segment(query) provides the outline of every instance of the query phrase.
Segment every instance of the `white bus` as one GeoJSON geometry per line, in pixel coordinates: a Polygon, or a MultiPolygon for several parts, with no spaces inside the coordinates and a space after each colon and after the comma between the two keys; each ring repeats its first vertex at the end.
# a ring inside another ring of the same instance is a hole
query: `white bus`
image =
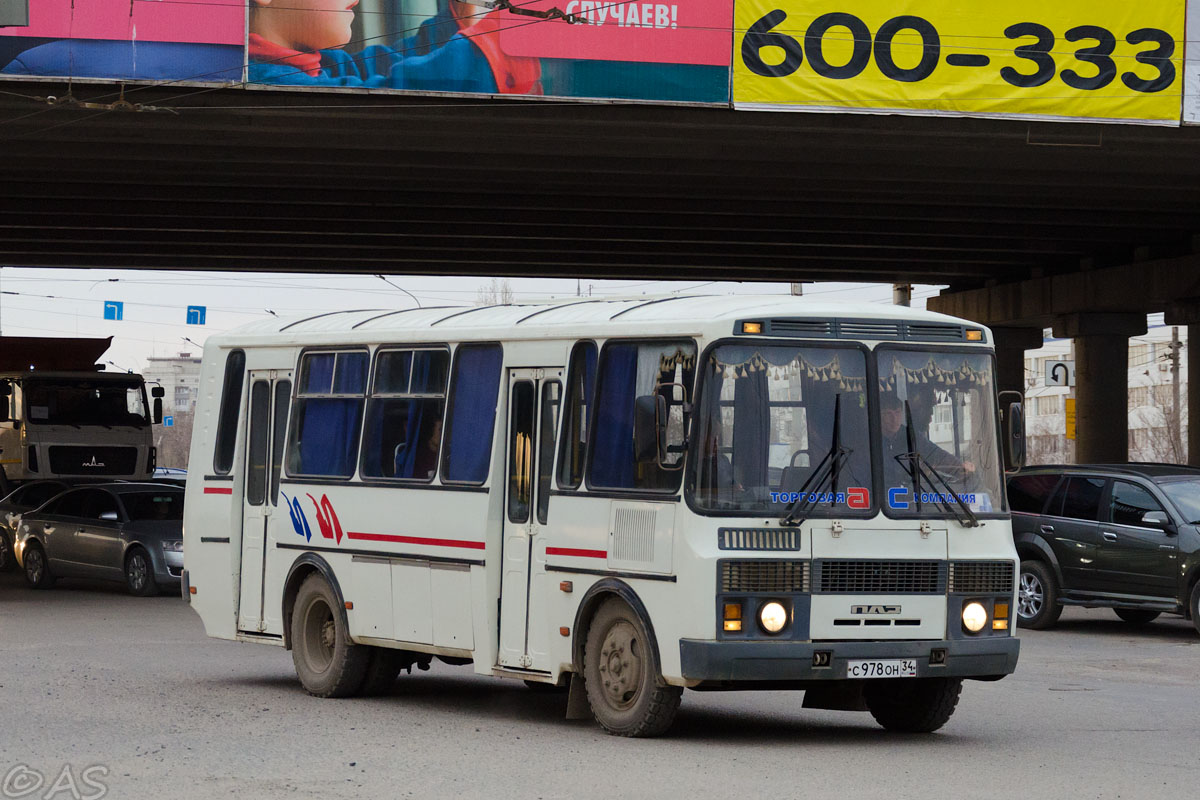
{"type": "MultiPolygon", "coordinates": [[[[588,299],[487,307],[338,312],[290,321],[271,319],[207,340],[191,453],[186,503],[184,592],[211,636],[289,647],[302,685],[315,696],[341,696],[385,691],[403,668],[427,667],[432,658],[537,685],[569,687],[568,715],[592,714],[610,733],[635,736],[662,734],[675,716],[683,689],[802,688],[806,707],[869,711],[888,730],[932,731],[951,717],[963,679],[996,680],[1014,671],[1020,646],[1012,631],[1017,559],[1006,505],[993,350],[989,331],[962,320],[904,308],[836,306],[791,296],[588,299]]],[[[1012,443],[1019,458],[1020,412],[1011,405],[1012,443]]]]}

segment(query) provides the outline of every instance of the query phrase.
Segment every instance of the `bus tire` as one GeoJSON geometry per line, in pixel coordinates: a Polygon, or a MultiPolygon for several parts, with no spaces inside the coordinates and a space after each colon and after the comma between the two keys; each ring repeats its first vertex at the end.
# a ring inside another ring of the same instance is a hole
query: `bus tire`
{"type": "Polygon", "coordinates": [[[350,640],[347,621],[341,604],[327,581],[317,572],[305,578],[296,596],[291,621],[291,632],[293,659],[297,674],[305,690],[316,697],[346,697],[354,694],[363,686],[370,658],[370,648],[356,645],[350,640]]]}
{"type": "Polygon", "coordinates": [[[930,678],[916,679],[870,680],[864,694],[868,709],[876,721],[886,730],[907,733],[928,733],[938,730],[950,719],[956,707],[961,691],[962,678],[930,678]]]}
{"type": "Polygon", "coordinates": [[[45,552],[41,545],[35,541],[30,541],[26,544],[23,559],[23,572],[29,586],[35,589],[49,589],[55,584],[56,580],[50,570],[45,552]]]}
{"type": "Polygon", "coordinates": [[[401,650],[391,648],[372,646],[370,652],[363,682],[358,693],[363,696],[375,696],[388,694],[395,683],[401,669],[406,662],[411,664],[411,655],[401,650]]]}
{"type": "Polygon", "coordinates": [[[1058,602],[1058,587],[1052,570],[1042,561],[1033,559],[1020,562],[1017,610],[1017,627],[1037,630],[1048,629],[1056,623],[1061,615],[1063,608],[1058,602]]]}
{"type": "Polygon", "coordinates": [[[682,688],[662,684],[653,643],[642,620],[625,602],[614,598],[605,601],[596,612],[588,629],[584,655],[584,672],[587,697],[593,716],[609,734],[630,737],[646,737],[661,735],[671,726],[680,703],[682,688]]]}

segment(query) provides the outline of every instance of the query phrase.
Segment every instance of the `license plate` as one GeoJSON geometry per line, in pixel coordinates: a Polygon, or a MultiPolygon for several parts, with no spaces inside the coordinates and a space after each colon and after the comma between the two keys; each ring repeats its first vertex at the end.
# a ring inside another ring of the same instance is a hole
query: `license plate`
{"type": "Polygon", "coordinates": [[[893,678],[916,677],[917,673],[916,659],[893,659],[891,660],[856,660],[847,662],[847,678],[893,678]]]}

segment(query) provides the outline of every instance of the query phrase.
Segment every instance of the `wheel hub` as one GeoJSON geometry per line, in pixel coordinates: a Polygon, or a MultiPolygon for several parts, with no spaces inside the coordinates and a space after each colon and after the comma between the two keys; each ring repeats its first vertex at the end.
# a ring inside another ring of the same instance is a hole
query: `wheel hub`
{"type": "Polygon", "coordinates": [[[323,647],[332,650],[335,644],[336,638],[335,626],[333,620],[328,620],[322,625],[320,637],[320,642],[323,647]]]}
{"type": "Polygon", "coordinates": [[[1044,600],[1044,590],[1039,580],[1033,574],[1022,574],[1018,594],[1018,613],[1023,617],[1029,618],[1035,616],[1041,610],[1044,600]]]}
{"type": "Polygon", "coordinates": [[[625,621],[613,626],[605,637],[601,650],[599,670],[606,698],[616,707],[627,707],[634,702],[641,683],[643,664],[638,652],[638,644],[634,627],[625,621]]]}

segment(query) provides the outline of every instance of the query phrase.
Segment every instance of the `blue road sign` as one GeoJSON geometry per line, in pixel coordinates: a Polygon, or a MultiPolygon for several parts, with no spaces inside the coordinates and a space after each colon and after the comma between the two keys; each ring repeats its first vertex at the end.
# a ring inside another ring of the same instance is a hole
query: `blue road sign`
{"type": "Polygon", "coordinates": [[[173,416],[168,415],[163,417],[163,425],[166,427],[171,427],[174,425],[174,421],[173,416]]]}
{"type": "Polygon", "coordinates": [[[105,301],[104,306],[104,320],[110,320],[119,321],[123,319],[123,302],[119,301],[105,301]]]}
{"type": "Polygon", "coordinates": [[[204,325],[206,316],[206,306],[188,306],[186,321],[188,325],[204,325]]]}

